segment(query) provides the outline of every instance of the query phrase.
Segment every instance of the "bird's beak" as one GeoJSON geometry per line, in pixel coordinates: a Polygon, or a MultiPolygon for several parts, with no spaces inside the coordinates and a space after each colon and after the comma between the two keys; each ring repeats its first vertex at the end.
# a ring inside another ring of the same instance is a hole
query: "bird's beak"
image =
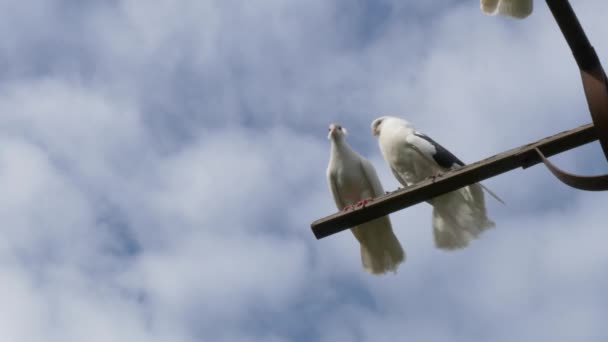
{"type": "Polygon", "coordinates": [[[331,139],[334,134],[336,130],[335,124],[334,126],[333,124],[329,126],[329,130],[328,137],[326,138],[331,139]]]}
{"type": "Polygon", "coordinates": [[[377,127],[372,127],[371,130],[372,136],[376,136],[380,135],[378,133],[377,127]]]}

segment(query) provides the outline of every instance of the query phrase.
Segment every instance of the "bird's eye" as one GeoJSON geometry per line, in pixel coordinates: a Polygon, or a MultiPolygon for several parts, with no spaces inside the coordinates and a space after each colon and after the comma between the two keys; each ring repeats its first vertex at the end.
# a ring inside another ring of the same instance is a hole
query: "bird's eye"
{"type": "Polygon", "coordinates": [[[341,126],[337,126],[338,131],[339,130],[342,130],[342,127],[341,126]]]}

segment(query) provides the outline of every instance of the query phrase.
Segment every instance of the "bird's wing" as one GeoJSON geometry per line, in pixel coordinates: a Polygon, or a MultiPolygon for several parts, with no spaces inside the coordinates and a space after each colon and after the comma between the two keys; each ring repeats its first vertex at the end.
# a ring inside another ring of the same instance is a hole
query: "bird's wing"
{"type": "Polygon", "coordinates": [[[384,194],[384,190],[382,185],[373,165],[366,158],[361,158],[361,164],[360,162],[361,167],[364,177],[367,181],[372,189],[375,197],[377,197],[384,194]]]}
{"type": "Polygon", "coordinates": [[[436,163],[436,164],[445,169],[449,169],[455,166],[464,166],[464,163],[449,151],[431,138],[419,132],[415,132],[406,136],[406,141],[425,158],[436,163]]]}
{"type": "MultiPolygon", "coordinates": [[[[419,132],[415,132],[407,137],[407,141],[420,153],[426,158],[433,161],[443,168],[448,169],[461,167],[465,165],[462,161],[446,149],[429,137],[419,132]]],[[[480,183],[481,187],[490,195],[503,204],[506,204],[499,196],[482,184],[480,183]]]]}
{"type": "Polygon", "coordinates": [[[392,167],[390,167],[391,171],[396,179],[400,182],[399,183],[406,187],[410,185],[400,173],[392,167]]]}
{"type": "Polygon", "coordinates": [[[341,210],[345,207],[345,205],[340,195],[338,188],[336,184],[335,174],[329,170],[328,169],[327,176],[328,184],[333,198],[338,209],[341,210]]]}

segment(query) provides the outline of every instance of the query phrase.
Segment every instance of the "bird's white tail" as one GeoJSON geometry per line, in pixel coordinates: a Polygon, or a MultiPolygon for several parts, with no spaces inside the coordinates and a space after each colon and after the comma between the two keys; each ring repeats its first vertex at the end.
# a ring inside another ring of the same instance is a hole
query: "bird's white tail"
{"type": "Polygon", "coordinates": [[[498,6],[499,0],[481,0],[480,3],[480,7],[483,13],[491,15],[494,14],[498,6]]]}
{"type": "Polygon", "coordinates": [[[395,272],[400,264],[405,260],[405,253],[399,241],[393,231],[389,219],[385,216],[363,224],[351,230],[359,242],[360,246],[361,260],[363,268],[368,272],[374,274],[383,274],[390,271],[395,272]]]}
{"type": "Polygon", "coordinates": [[[533,0],[502,0],[498,7],[498,14],[512,17],[521,19],[525,18],[531,14],[533,10],[533,0]]]}
{"type": "Polygon", "coordinates": [[[533,10],[533,0],[481,0],[480,5],[482,12],[486,14],[491,15],[497,14],[521,19],[525,18],[531,14],[533,10]]]}
{"type": "Polygon", "coordinates": [[[480,184],[474,184],[455,191],[454,191],[431,200],[434,207],[432,220],[433,226],[433,232],[436,246],[441,249],[456,249],[466,247],[470,241],[478,237],[485,230],[495,226],[495,223],[487,217],[484,199],[484,195],[480,184]]]}

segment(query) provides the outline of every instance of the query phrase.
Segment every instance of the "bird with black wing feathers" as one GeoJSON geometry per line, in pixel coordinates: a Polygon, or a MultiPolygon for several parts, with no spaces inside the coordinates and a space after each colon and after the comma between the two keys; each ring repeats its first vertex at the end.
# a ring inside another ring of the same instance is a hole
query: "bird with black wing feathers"
{"type": "MultiPolygon", "coordinates": [[[[382,154],[396,179],[404,186],[408,186],[430,178],[439,177],[444,172],[464,166],[463,162],[442,146],[426,135],[416,131],[410,123],[397,117],[383,116],[373,121],[371,126],[373,135],[378,137],[379,145],[382,154]]],[[[454,249],[466,247],[470,241],[478,237],[485,230],[495,226],[494,222],[487,216],[483,189],[499,201],[504,203],[501,199],[480,183],[476,183],[434,198],[428,201],[433,206],[432,223],[435,243],[438,248],[445,249],[454,249]]]]}

